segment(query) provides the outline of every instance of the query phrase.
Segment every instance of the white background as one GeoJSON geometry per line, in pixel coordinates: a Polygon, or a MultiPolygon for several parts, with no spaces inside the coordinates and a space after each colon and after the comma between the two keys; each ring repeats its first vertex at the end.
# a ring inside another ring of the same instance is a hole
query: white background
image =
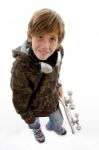
{"type": "Polygon", "coordinates": [[[24,1],[20,0],[1,0],[0,3],[0,150],[31,150],[35,148],[37,150],[42,149],[40,150],[53,149],[58,150],[62,149],[75,150],[99,150],[99,90],[99,52],[99,7],[98,0],[35,0],[37,1],[29,0],[24,1]],[[79,112],[80,116],[80,123],[82,127],[81,131],[75,135],[72,135],[70,129],[66,120],[64,121],[64,125],[67,129],[67,135],[63,137],[58,136],[54,132],[50,132],[46,131],[45,126],[48,118],[41,118],[42,128],[46,137],[46,142],[42,144],[39,144],[35,141],[31,131],[20,117],[15,111],[12,104],[12,95],[10,87],[10,72],[13,60],[12,55],[12,49],[23,43],[26,38],[27,25],[33,13],[37,10],[46,7],[56,10],[61,16],[65,22],[66,28],[66,36],[63,42],[64,49],[65,51],[65,55],[63,60],[63,64],[61,72],[61,80],[63,84],[65,93],[66,96],[68,90],[73,90],[73,97],[77,112],[79,112]]]}

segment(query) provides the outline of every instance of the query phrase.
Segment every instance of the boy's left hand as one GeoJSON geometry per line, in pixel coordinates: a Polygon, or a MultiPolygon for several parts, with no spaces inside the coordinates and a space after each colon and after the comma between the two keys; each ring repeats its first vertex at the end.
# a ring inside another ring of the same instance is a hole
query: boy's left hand
{"type": "Polygon", "coordinates": [[[63,86],[61,85],[58,89],[58,90],[60,97],[64,97],[64,95],[63,86]]]}

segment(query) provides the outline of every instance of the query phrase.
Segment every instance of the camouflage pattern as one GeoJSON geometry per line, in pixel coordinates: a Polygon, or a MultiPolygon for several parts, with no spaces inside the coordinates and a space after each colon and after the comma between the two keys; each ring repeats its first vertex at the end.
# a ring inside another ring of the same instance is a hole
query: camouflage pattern
{"type": "MultiPolygon", "coordinates": [[[[32,123],[35,121],[35,117],[50,116],[48,115],[54,112],[58,109],[59,105],[57,88],[56,87],[59,75],[59,70],[60,66],[56,66],[54,67],[52,72],[47,74],[45,74],[39,71],[33,63],[29,56],[22,52],[21,51],[13,50],[13,56],[15,59],[15,60],[12,67],[11,74],[11,82],[12,96],[13,104],[17,113],[20,114],[26,123],[32,123]]],[[[63,54],[63,50],[61,47],[60,50],[63,54]]]]}

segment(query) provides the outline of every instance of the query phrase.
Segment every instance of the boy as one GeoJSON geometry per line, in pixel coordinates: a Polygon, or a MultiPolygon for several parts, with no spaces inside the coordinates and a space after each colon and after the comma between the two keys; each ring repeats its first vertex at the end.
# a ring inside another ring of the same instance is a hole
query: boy
{"type": "Polygon", "coordinates": [[[49,121],[46,126],[46,129],[50,131],[51,130],[55,131],[56,133],[60,135],[64,135],[66,134],[66,130],[62,127],[63,119],[62,114],[59,107],[59,95],[63,97],[62,87],[60,83],[59,82],[59,73],[62,61],[63,53],[63,49],[61,45],[61,43],[64,37],[65,32],[64,29],[64,23],[61,17],[54,11],[50,9],[42,9],[36,12],[35,12],[30,21],[28,25],[27,38],[27,39],[22,46],[20,46],[14,50],[13,51],[13,56],[15,59],[12,69],[11,74],[11,87],[13,95],[13,103],[17,113],[21,115],[22,119],[27,123],[30,129],[32,129],[36,140],[39,142],[43,142],[45,141],[45,137],[41,129],[39,118],[40,117],[49,117],[49,121]]]}

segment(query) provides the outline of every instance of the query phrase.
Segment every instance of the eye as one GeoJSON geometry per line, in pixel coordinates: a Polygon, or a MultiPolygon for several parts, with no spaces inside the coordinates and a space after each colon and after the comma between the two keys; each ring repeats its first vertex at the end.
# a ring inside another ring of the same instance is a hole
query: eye
{"type": "Polygon", "coordinates": [[[39,38],[42,39],[44,37],[41,35],[39,35],[39,38]]]}
{"type": "Polygon", "coordinates": [[[55,37],[51,37],[50,40],[52,41],[56,41],[56,38],[55,37]]]}
{"type": "Polygon", "coordinates": [[[39,39],[43,39],[45,37],[42,35],[38,35],[37,38],[39,39]]]}

